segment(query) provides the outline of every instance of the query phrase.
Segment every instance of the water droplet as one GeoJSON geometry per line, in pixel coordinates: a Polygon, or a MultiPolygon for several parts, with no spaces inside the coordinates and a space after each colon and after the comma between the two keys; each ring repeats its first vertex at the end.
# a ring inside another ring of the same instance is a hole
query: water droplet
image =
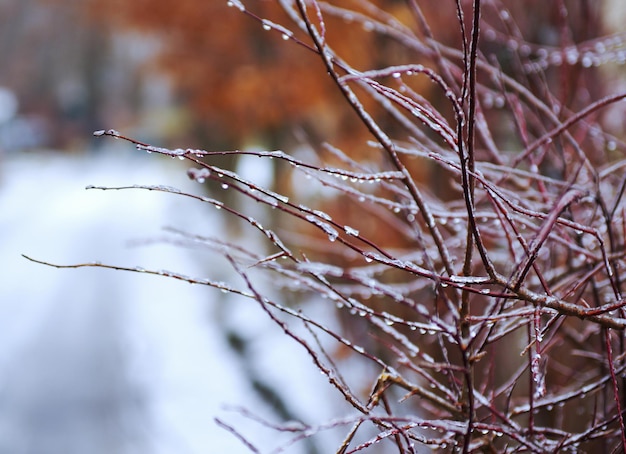
{"type": "Polygon", "coordinates": [[[555,52],[551,54],[550,55],[549,60],[552,65],[558,66],[562,64],[563,58],[560,52],[555,52]]]}
{"type": "Polygon", "coordinates": [[[529,56],[531,52],[531,48],[529,45],[525,44],[524,44],[520,46],[519,52],[521,56],[525,57],[529,56]]]}
{"type": "Polygon", "coordinates": [[[204,183],[209,176],[210,176],[210,172],[208,169],[204,168],[199,169],[195,168],[191,168],[187,170],[187,174],[189,178],[198,182],[199,183],[204,183]]]}
{"type": "Polygon", "coordinates": [[[225,190],[229,188],[229,185],[225,183],[222,183],[221,186],[221,188],[225,190]]]}
{"type": "Polygon", "coordinates": [[[571,65],[573,65],[577,63],[579,58],[579,53],[577,49],[573,48],[567,50],[565,55],[567,63],[571,65]]]}
{"type": "Polygon", "coordinates": [[[227,2],[227,6],[230,7],[235,7],[241,11],[245,11],[245,7],[241,2],[240,0],[228,0],[227,2]]]}

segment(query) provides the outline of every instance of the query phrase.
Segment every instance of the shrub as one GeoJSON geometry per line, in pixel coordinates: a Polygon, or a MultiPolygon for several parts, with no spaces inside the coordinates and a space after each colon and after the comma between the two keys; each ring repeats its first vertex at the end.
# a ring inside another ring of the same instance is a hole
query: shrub
{"type": "MultiPolygon", "coordinates": [[[[399,3],[348,2],[352,8],[310,0],[280,1],[291,22],[280,24],[255,13],[253,3],[229,0],[228,5],[304,53],[314,53],[369,137],[348,151],[322,143],[313,153],[304,146],[288,151],[215,151],[158,148],[108,130],[94,133],[131,141],[139,150],[180,158],[192,165],[187,175],[200,183],[211,181],[238,194],[239,200],[182,193],[167,187],[143,187],[198,199],[262,233],[266,243],[244,248],[224,237],[215,238],[177,232],[189,241],[202,244],[227,259],[244,283],[241,287],[169,273],[170,277],[215,287],[250,298],[307,354],[353,411],[348,416],[328,422],[274,425],[275,430],[293,432],[293,444],[336,428],[345,432],[336,452],[360,452],[382,445],[385,452],[420,452],[424,449],[467,452],[533,451],[537,452],[626,450],[624,423],[626,372],[624,334],[626,323],[623,276],[626,212],[622,128],[624,93],[611,91],[612,68],[626,60],[622,39],[602,35],[599,5],[531,2],[456,1],[425,9],[415,0],[399,3]],[[275,162],[281,179],[273,188],[263,187],[215,163],[216,156],[249,155],[275,162]],[[359,69],[335,46],[347,32],[374,36],[384,67],[359,69]],[[259,219],[249,216],[258,204],[268,207],[269,216],[259,219]],[[327,320],[314,315],[322,305],[329,314],[327,320]],[[360,377],[350,373],[360,363],[360,377]]],[[[226,426],[244,440],[246,432],[226,426]]]]}

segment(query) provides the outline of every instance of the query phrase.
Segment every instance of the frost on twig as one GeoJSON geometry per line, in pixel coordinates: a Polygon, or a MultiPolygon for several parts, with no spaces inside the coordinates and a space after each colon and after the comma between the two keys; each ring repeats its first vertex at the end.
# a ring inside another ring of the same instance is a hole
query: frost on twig
{"type": "MultiPolygon", "coordinates": [[[[300,0],[280,2],[294,26],[258,15],[252,3],[231,0],[227,4],[290,44],[317,55],[324,66],[323,76],[335,84],[346,106],[369,133],[359,150],[340,150],[327,143],[312,160],[288,151],[213,151],[152,146],[107,129],[93,133],[131,142],[139,151],[181,159],[189,165],[187,176],[199,184],[197,194],[162,186],[89,187],[102,190],[144,190],[171,193],[217,209],[260,237],[244,246],[232,238],[210,238],[191,231],[170,231],[178,241],[192,243],[224,257],[241,280],[235,285],[163,271],[89,263],[62,267],[92,266],[163,275],[245,296],[256,303],[287,337],[299,345],[355,414],[316,424],[265,424],[273,429],[295,434],[282,449],[331,430],[342,432],[337,452],[361,452],[378,445],[401,452],[419,452],[423,448],[469,452],[609,450],[626,444],[623,425],[626,315],[623,278],[626,213],[622,154],[626,146],[602,115],[626,97],[626,93],[602,92],[597,66],[621,63],[618,44],[598,34],[574,45],[569,38],[558,46],[537,44],[529,37],[535,20],[514,7],[515,14],[498,3],[460,2],[439,8],[456,32],[451,38],[429,23],[438,20],[418,1],[407,2],[401,18],[364,0],[353,10],[332,3],[300,0]],[[337,44],[334,27],[376,36],[401,57],[382,58],[384,67],[361,68],[353,55],[337,44]],[[264,187],[215,162],[222,155],[253,156],[280,164],[291,183],[264,187]],[[362,364],[366,373],[354,378],[349,364],[362,364]],[[211,187],[238,194],[236,204],[211,187]],[[326,309],[327,319],[315,317],[320,306],[326,309]],[[259,206],[271,215],[257,216],[259,206]]],[[[576,36],[587,23],[573,7],[570,19],[561,21],[558,36],[576,36]]],[[[245,430],[220,423],[254,451],[258,449],[245,439],[245,430]]]]}

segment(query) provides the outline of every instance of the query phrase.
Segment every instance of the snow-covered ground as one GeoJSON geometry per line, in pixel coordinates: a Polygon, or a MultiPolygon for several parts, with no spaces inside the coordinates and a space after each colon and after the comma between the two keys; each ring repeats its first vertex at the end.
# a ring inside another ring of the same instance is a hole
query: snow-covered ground
{"type": "MultiPolygon", "coordinates": [[[[236,359],[225,343],[215,315],[224,309],[221,292],[175,280],[97,268],[57,269],[26,261],[21,254],[60,264],[99,261],[103,263],[178,271],[190,275],[224,278],[204,254],[166,244],[133,245],[133,241],[159,237],[165,225],[203,234],[215,234],[221,223],[212,210],[196,202],[168,194],[137,190],[113,191],[84,190],[87,185],[164,184],[199,192],[197,185],[186,178],[184,164],[122,148],[112,148],[77,156],[48,152],[0,155],[0,453],[228,453],[249,452],[235,437],[214,423],[216,416],[241,429],[260,447],[276,446],[276,434],[258,430],[238,414],[224,410],[224,405],[238,405],[269,415],[244,378],[246,365],[236,359]]],[[[326,416],[325,391],[318,389],[324,380],[297,348],[280,336],[252,303],[229,302],[246,313],[236,323],[250,323],[250,332],[264,342],[264,352],[271,352],[267,372],[295,397],[294,409],[326,416]],[[289,364],[289,370],[276,370],[289,364]]],[[[304,452],[293,447],[288,452],[304,452]]]]}

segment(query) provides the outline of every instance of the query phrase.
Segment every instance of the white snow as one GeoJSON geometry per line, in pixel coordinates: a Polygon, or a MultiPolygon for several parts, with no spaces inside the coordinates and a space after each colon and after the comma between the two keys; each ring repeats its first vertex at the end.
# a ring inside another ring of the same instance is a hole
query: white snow
{"type": "MultiPolygon", "coordinates": [[[[271,416],[244,379],[244,369],[226,346],[218,324],[225,319],[250,325],[250,336],[262,340],[254,356],[270,352],[268,363],[249,366],[270,371],[264,374],[297,398],[291,403],[302,415],[322,418],[328,415],[328,389],[321,389],[325,380],[313,367],[301,348],[290,343],[252,301],[225,300],[220,292],[205,287],[154,276],[95,268],[57,269],[26,261],[20,254],[59,264],[92,262],[173,270],[190,276],[229,280],[220,263],[212,269],[206,251],[191,251],[168,244],[133,245],[133,241],[162,237],[164,225],[213,236],[221,226],[215,210],[207,205],[175,195],[135,189],[119,191],[84,190],[87,185],[110,186],[140,184],[163,184],[200,193],[201,185],[188,179],[184,163],[119,147],[73,157],[52,152],[43,152],[0,156],[0,394],[0,452],[75,453],[166,453],[249,452],[235,437],[214,423],[216,415],[249,436],[264,453],[281,439],[271,432],[258,430],[238,414],[223,410],[224,405],[240,406],[271,416]],[[225,303],[247,314],[224,318],[225,303]]],[[[289,453],[302,452],[291,446],[289,453]]]]}

